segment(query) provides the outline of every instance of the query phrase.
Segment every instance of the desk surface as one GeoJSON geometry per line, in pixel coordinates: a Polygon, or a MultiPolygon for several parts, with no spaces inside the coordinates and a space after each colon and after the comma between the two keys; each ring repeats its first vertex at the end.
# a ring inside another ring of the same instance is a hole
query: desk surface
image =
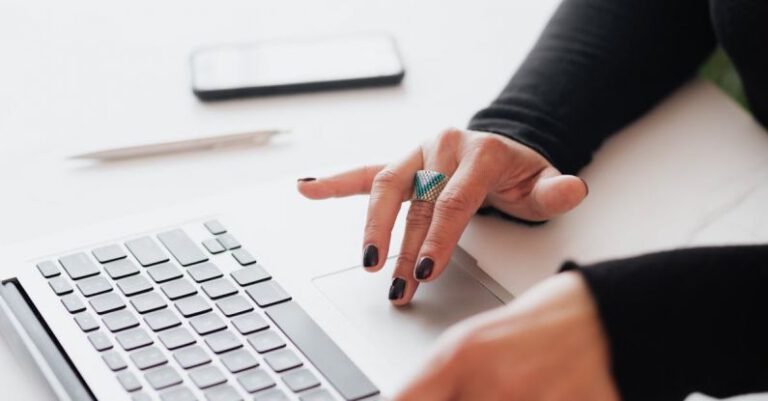
{"type": "MultiPolygon", "coordinates": [[[[446,126],[463,126],[472,114],[495,96],[525,55],[558,1],[552,0],[447,2],[443,1],[347,0],[310,1],[288,0],[193,2],[135,1],[124,3],[79,0],[72,2],[17,1],[0,3],[0,48],[5,49],[0,69],[0,111],[0,180],[4,187],[2,244],[31,239],[39,235],[255,185],[261,180],[285,174],[312,175],[342,161],[349,165],[390,161],[446,126]],[[401,87],[346,91],[202,104],[191,95],[186,57],[198,45],[323,33],[387,31],[397,37],[408,71],[401,87]],[[294,131],[265,148],[178,156],[108,164],[66,160],[67,156],[98,148],[271,127],[288,127],[294,131]]],[[[768,175],[768,139],[743,112],[705,83],[695,81],[654,113],[609,142],[584,174],[591,184],[590,198],[576,212],[541,229],[530,230],[495,219],[476,218],[462,243],[492,275],[516,293],[551,273],[564,256],[587,260],[694,243],[768,239],[768,220],[753,213],[768,195],[755,187],[768,175]],[[516,252],[525,247],[536,252],[516,252]],[[581,227],[592,227],[587,236],[581,227]]],[[[0,384],[24,399],[46,398],[13,359],[6,344],[0,341],[0,384]]]]}

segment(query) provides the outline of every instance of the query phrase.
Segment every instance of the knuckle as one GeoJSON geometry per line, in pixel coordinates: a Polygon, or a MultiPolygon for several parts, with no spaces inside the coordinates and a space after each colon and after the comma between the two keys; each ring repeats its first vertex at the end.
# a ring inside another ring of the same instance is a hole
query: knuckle
{"type": "Polygon", "coordinates": [[[429,226],[434,212],[433,207],[425,202],[416,202],[412,204],[406,217],[406,226],[413,228],[423,228],[429,226]]]}
{"type": "Polygon", "coordinates": [[[449,128],[442,131],[438,136],[436,141],[438,145],[443,146],[455,146],[461,141],[464,134],[462,131],[456,128],[449,128]]]}
{"type": "Polygon", "coordinates": [[[464,214],[473,206],[472,201],[468,195],[462,192],[453,190],[448,190],[443,192],[442,196],[438,200],[435,206],[436,212],[443,216],[449,216],[457,214],[464,214]]]}
{"type": "Polygon", "coordinates": [[[493,134],[476,137],[474,143],[474,147],[477,152],[482,155],[496,155],[507,150],[508,148],[507,144],[502,136],[493,134]]]}
{"type": "Polygon", "coordinates": [[[374,182],[373,184],[375,188],[384,189],[395,187],[399,181],[399,176],[396,172],[391,169],[386,168],[382,170],[375,175],[374,182]]]}
{"type": "Polygon", "coordinates": [[[396,263],[397,266],[414,266],[415,264],[415,256],[413,253],[407,252],[402,252],[398,255],[396,263]]]}

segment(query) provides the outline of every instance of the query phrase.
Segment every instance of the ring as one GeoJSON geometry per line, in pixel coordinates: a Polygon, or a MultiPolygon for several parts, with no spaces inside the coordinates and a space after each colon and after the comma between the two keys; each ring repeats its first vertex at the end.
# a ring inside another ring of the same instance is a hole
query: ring
{"type": "Polygon", "coordinates": [[[414,188],[412,201],[423,201],[435,203],[448,182],[448,177],[440,172],[429,170],[418,170],[414,177],[414,188]]]}

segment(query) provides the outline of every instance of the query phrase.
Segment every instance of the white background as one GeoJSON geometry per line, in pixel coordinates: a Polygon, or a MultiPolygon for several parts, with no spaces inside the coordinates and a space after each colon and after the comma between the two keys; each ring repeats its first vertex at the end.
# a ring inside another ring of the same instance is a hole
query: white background
{"type": "MultiPolygon", "coordinates": [[[[283,175],[306,176],[336,166],[390,161],[447,126],[464,126],[473,113],[494,98],[526,54],[557,2],[553,0],[512,1],[498,0],[452,1],[355,0],[163,1],[136,0],[128,2],[92,1],[2,1],[0,11],[0,244],[7,246],[45,234],[210,195],[255,186],[262,180],[283,175]],[[346,33],[384,30],[397,38],[408,72],[400,87],[292,96],[203,104],[194,98],[189,87],[188,54],[199,45],[307,35],[346,33]],[[70,155],[101,148],[274,127],[289,128],[293,131],[266,148],[216,152],[107,164],[67,160],[70,155]]],[[[698,81],[654,114],[608,144],[585,174],[591,186],[590,198],[576,213],[534,232],[496,219],[477,219],[462,242],[501,283],[518,292],[552,272],[565,255],[587,260],[692,243],[765,241],[768,225],[754,195],[755,184],[766,178],[768,140],[746,115],[711,87],[698,81]],[[523,269],[511,273],[510,264],[523,269]]],[[[5,343],[0,346],[0,384],[22,400],[46,397],[15,364],[5,343]]]]}

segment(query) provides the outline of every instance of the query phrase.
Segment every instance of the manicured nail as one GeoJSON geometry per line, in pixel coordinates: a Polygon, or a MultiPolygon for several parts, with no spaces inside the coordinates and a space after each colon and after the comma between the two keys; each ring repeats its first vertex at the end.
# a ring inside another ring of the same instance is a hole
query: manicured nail
{"type": "Polygon", "coordinates": [[[428,257],[424,257],[420,259],[415,270],[415,278],[419,280],[424,280],[430,277],[433,271],[434,265],[434,261],[428,257]]]}
{"type": "Polygon", "coordinates": [[[389,290],[389,297],[388,295],[389,300],[398,300],[402,298],[404,294],[406,285],[406,281],[398,276],[397,278],[393,279],[391,286],[389,290]]]}
{"type": "Polygon", "coordinates": [[[301,182],[309,182],[316,181],[316,178],[312,177],[303,177],[305,178],[300,178],[296,181],[301,182]]]}
{"type": "Polygon", "coordinates": [[[379,260],[379,255],[378,248],[373,245],[367,245],[364,251],[363,260],[363,266],[367,268],[372,267],[377,265],[379,260]]]}

